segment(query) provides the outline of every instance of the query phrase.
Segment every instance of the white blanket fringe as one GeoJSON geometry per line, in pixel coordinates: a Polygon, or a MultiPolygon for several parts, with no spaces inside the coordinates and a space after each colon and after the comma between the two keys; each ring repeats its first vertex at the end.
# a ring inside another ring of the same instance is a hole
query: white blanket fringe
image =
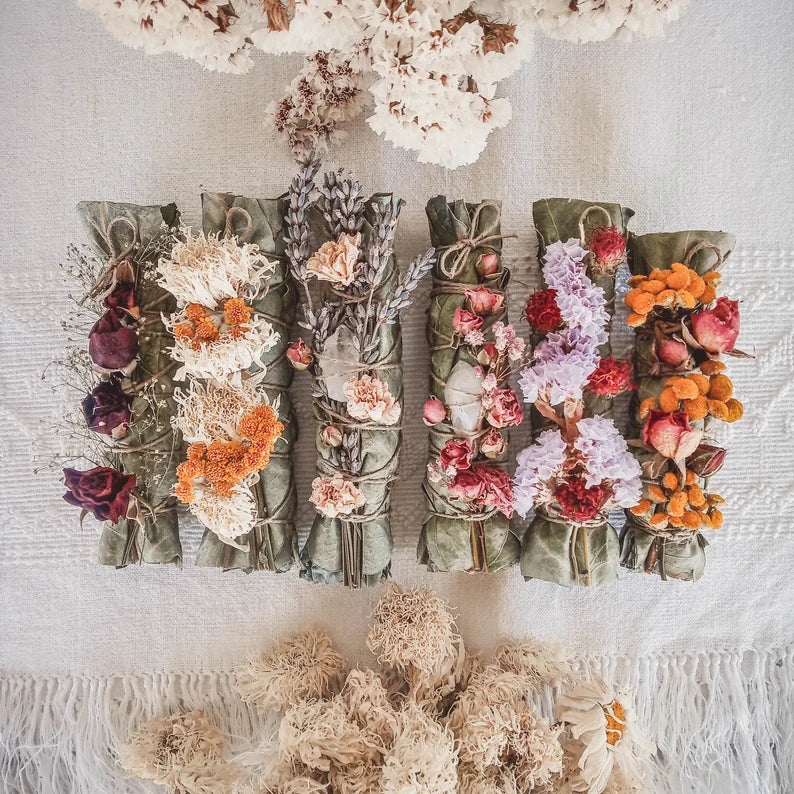
{"type": "MultiPolygon", "coordinates": [[[[592,660],[598,672],[611,682],[634,689],[636,713],[659,749],[660,780],[652,790],[657,794],[773,794],[794,791],[794,645],[778,649],[734,651],[719,649],[706,653],[653,654],[632,659],[620,657],[592,660]]],[[[202,707],[229,738],[231,752],[240,752],[273,733],[274,723],[255,714],[240,701],[229,673],[209,674],[156,674],[121,676],[11,677],[0,679],[0,789],[5,794],[142,794],[156,789],[125,778],[116,761],[116,749],[139,725],[154,716],[202,707]]]]}

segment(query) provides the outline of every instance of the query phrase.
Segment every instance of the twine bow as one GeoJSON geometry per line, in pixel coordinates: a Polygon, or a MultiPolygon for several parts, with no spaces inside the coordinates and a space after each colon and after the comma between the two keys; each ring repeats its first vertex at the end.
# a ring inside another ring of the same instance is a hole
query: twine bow
{"type": "Polygon", "coordinates": [[[476,248],[484,246],[491,242],[515,237],[517,235],[506,235],[494,233],[500,222],[501,210],[499,203],[491,200],[481,201],[474,212],[471,219],[469,236],[461,238],[457,242],[443,248],[438,261],[439,270],[450,281],[454,280],[460,273],[463,268],[469,253],[476,248]],[[490,207],[497,211],[491,227],[478,234],[474,234],[474,230],[478,228],[481,214],[484,209],[490,207]]]}
{"type": "Polygon", "coordinates": [[[88,298],[103,300],[112,293],[117,284],[116,270],[118,265],[125,260],[134,249],[138,242],[138,226],[136,222],[126,216],[118,216],[108,223],[104,205],[102,205],[102,214],[105,224],[104,229],[92,220],[91,224],[107,247],[109,257],[104,267],[88,292],[80,302],[81,304],[88,298]],[[114,228],[118,225],[126,226],[132,232],[132,238],[123,248],[118,246],[114,233],[114,228]]]}

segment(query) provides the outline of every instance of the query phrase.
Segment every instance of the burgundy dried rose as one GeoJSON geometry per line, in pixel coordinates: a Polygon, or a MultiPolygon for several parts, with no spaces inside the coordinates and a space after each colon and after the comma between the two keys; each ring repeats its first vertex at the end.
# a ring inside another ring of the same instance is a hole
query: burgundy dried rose
{"type": "Polygon", "coordinates": [[[97,467],[86,471],[81,471],[69,468],[64,469],[65,484],[69,491],[63,496],[64,500],[93,514],[97,520],[117,522],[126,515],[129,505],[130,495],[136,484],[135,474],[126,475],[116,469],[108,467],[97,467]]]}
{"type": "Polygon", "coordinates": [[[451,470],[452,472],[469,469],[471,466],[473,458],[473,449],[471,443],[467,440],[452,439],[442,448],[439,457],[439,461],[442,468],[445,472],[451,470]]]}
{"type": "Polygon", "coordinates": [[[446,408],[443,402],[432,396],[425,402],[423,412],[423,420],[426,425],[431,426],[442,422],[446,417],[446,408]]]}
{"type": "Polygon", "coordinates": [[[138,353],[139,347],[138,335],[134,329],[122,324],[118,309],[108,309],[92,328],[89,333],[89,355],[96,366],[106,372],[124,371],[128,373],[132,369],[138,353]]]}
{"type": "Polygon", "coordinates": [[[687,460],[687,468],[693,471],[700,477],[708,477],[719,471],[723,464],[726,454],[726,450],[715,445],[705,444],[700,444],[695,451],[687,460]]]}
{"type": "Polygon", "coordinates": [[[720,353],[732,351],[737,341],[740,328],[739,305],[737,301],[732,301],[725,297],[719,297],[713,309],[705,309],[692,315],[691,319],[693,336],[705,351],[712,353],[720,353]]]}
{"type": "Polygon", "coordinates": [[[125,311],[135,317],[139,315],[138,308],[136,304],[135,287],[134,283],[121,281],[117,283],[112,292],[105,298],[104,303],[105,308],[110,309],[119,309],[125,311]]]}
{"type": "Polygon", "coordinates": [[[493,275],[499,268],[499,256],[495,253],[491,252],[481,256],[478,261],[476,267],[478,274],[482,277],[493,275]]]}
{"type": "Polygon", "coordinates": [[[126,435],[131,419],[131,398],[122,391],[120,383],[114,379],[99,383],[82,401],[82,408],[86,423],[89,429],[100,434],[109,435],[116,439],[122,438],[126,435]]]}
{"type": "Polygon", "coordinates": [[[286,356],[291,366],[298,371],[306,370],[313,362],[313,355],[303,339],[298,340],[290,343],[286,351],[286,356]]]}
{"type": "Polygon", "coordinates": [[[648,447],[656,450],[665,457],[678,461],[686,459],[696,450],[703,436],[703,431],[692,427],[688,415],[684,412],[677,412],[669,413],[655,409],[650,411],[643,427],[643,443],[648,447]]]}
{"type": "Polygon", "coordinates": [[[458,307],[455,311],[452,322],[453,331],[457,334],[464,336],[470,332],[479,329],[483,324],[483,319],[469,311],[458,307]]]}
{"type": "Polygon", "coordinates": [[[562,326],[562,316],[556,300],[556,289],[545,289],[533,293],[529,298],[525,312],[526,319],[535,331],[542,334],[547,334],[557,330],[562,326]]]}
{"type": "Polygon", "coordinates": [[[672,338],[668,338],[658,343],[656,352],[658,359],[662,362],[671,366],[679,366],[686,362],[690,355],[688,346],[682,341],[672,338]]]}

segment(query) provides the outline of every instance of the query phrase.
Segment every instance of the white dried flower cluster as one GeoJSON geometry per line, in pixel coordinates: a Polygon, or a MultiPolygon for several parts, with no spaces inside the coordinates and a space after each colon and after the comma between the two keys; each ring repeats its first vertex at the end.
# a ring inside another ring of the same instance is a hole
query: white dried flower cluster
{"type": "Polygon", "coordinates": [[[256,520],[257,506],[250,484],[242,483],[233,488],[231,495],[220,496],[212,487],[194,484],[194,499],[189,505],[190,513],[194,515],[202,525],[214,533],[226,544],[243,551],[248,551],[248,545],[234,540],[250,532],[256,520]]]}
{"type": "Polygon", "coordinates": [[[496,97],[497,83],[514,73],[531,52],[533,35],[538,30],[553,37],[582,42],[660,34],[666,24],[679,18],[688,0],[312,0],[202,0],[78,0],[98,13],[110,31],[126,44],[153,52],[172,51],[215,69],[244,72],[251,66],[250,45],[272,54],[301,53],[311,56],[282,98],[268,107],[268,118],[296,150],[322,149],[338,137],[338,125],[361,112],[361,86],[367,82],[373,105],[368,125],[396,146],[416,152],[419,162],[438,164],[451,169],[477,161],[491,132],[508,124],[512,112],[508,98],[496,97]]]}
{"type": "Polygon", "coordinates": [[[181,233],[184,238],[176,243],[168,256],[160,259],[157,266],[158,283],[175,297],[179,306],[195,303],[207,307],[214,307],[227,299],[242,297],[249,300],[259,295],[276,268],[276,264],[261,253],[258,245],[240,244],[236,238],[198,232],[194,234],[190,228],[182,228],[181,233]]]}

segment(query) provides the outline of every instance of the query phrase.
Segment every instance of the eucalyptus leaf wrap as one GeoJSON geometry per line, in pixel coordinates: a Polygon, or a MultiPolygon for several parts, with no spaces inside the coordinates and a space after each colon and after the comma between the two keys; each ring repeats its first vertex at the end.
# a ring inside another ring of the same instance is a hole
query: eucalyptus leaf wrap
{"type": "MultiPolygon", "coordinates": [[[[632,570],[659,574],[663,579],[671,578],[693,581],[700,579],[705,567],[707,541],[699,531],[670,528],[666,530],[652,529],[646,521],[626,510],[626,523],[621,534],[621,565],[632,570]]],[[[632,275],[649,275],[653,269],[667,270],[675,262],[685,263],[700,275],[721,267],[734,248],[735,236],[724,232],[695,230],[670,233],[658,233],[639,236],[630,235],[628,243],[629,267],[632,275]]],[[[641,439],[643,422],[638,412],[643,399],[659,396],[670,373],[655,374],[651,372],[652,327],[643,326],[635,333],[635,379],[639,386],[632,399],[630,418],[629,438],[641,439]]],[[[656,454],[640,444],[632,449],[641,464],[651,460],[656,454]]],[[[705,422],[699,421],[692,424],[703,428],[705,422]]],[[[656,481],[645,479],[646,484],[656,481]]]]}
{"type": "MultiPolygon", "coordinates": [[[[381,425],[352,418],[345,409],[344,403],[320,397],[316,387],[313,408],[316,421],[315,439],[318,475],[331,477],[340,472],[362,492],[366,502],[351,515],[332,518],[317,512],[301,555],[301,576],[314,582],[341,583],[351,587],[376,584],[389,575],[393,542],[390,522],[391,490],[398,473],[402,417],[396,425],[381,425]],[[351,472],[340,461],[338,448],[329,447],[323,440],[323,430],[330,425],[338,427],[346,437],[355,437],[360,454],[360,472],[351,472]]],[[[402,407],[403,386],[401,329],[399,320],[379,327],[375,360],[363,363],[353,342],[356,306],[361,302],[343,287],[332,288],[324,284],[322,291],[323,305],[335,305],[341,313],[325,351],[315,351],[316,365],[314,376],[325,389],[354,377],[373,373],[386,384],[395,401],[402,407]]],[[[374,194],[366,203],[359,250],[366,252],[375,241],[375,219],[372,206],[390,207],[395,222],[404,202],[390,194],[374,194]]],[[[380,283],[372,295],[373,305],[392,296],[399,281],[396,261],[392,250],[380,283]]],[[[311,241],[315,251],[323,243],[334,239],[319,208],[315,205],[309,215],[311,241]]]]}
{"type": "MultiPolygon", "coordinates": [[[[509,278],[509,270],[502,264],[501,205],[493,200],[474,204],[459,200],[448,202],[445,196],[436,196],[426,206],[432,244],[439,255],[432,272],[433,285],[426,332],[431,351],[430,366],[430,393],[447,405],[449,418],[431,427],[429,434],[429,458],[435,461],[446,443],[455,438],[478,439],[487,428],[481,407],[472,432],[461,428],[454,413],[465,409],[452,409],[444,395],[454,383],[476,378],[472,370],[478,366],[476,351],[456,338],[453,328],[454,312],[466,304],[465,289],[483,286],[498,294],[504,294],[509,278]],[[495,272],[486,276],[480,274],[477,267],[482,255],[497,254],[498,262],[495,272]]],[[[426,475],[423,486],[428,508],[418,544],[418,561],[434,571],[471,571],[494,572],[519,562],[520,542],[510,520],[494,506],[483,506],[478,514],[468,512],[459,500],[455,500],[444,482],[434,482],[426,475]]],[[[486,331],[497,321],[507,322],[506,306],[485,318],[481,330],[486,331]]],[[[456,403],[472,402],[467,393],[476,401],[478,396],[463,387],[457,394],[456,403]]],[[[504,466],[508,456],[506,444],[505,451],[490,463],[504,466]]],[[[507,430],[501,430],[503,436],[507,441],[507,430]]]]}
{"type": "Polygon", "coordinates": [[[122,380],[122,390],[133,396],[131,424],[127,436],[114,442],[113,465],[127,474],[136,474],[136,490],[145,502],[139,506],[143,527],[133,520],[125,519],[115,524],[105,523],[100,539],[99,559],[102,564],[120,567],[136,562],[181,564],[182,556],[176,502],[173,493],[181,447],[181,435],[171,427],[171,418],[175,412],[173,377],[176,367],[168,352],[172,340],[160,317],[175,310],[173,297],[157,284],[155,272],[160,244],[178,224],[177,205],[149,206],[102,202],[80,202],[76,210],[95,248],[112,261],[130,260],[134,269],[136,302],[140,309],[138,362],[133,372],[122,380]]]}
{"type": "MultiPolygon", "coordinates": [[[[567,586],[598,586],[610,584],[616,579],[620,553],[618,535],[603,514],[588,522],[578,523],[564,518],[554,509],[539,508],[524,535],[521,554],[521,573],[527,579],[536,578],[567,586]]],[[[628,223],[634,212],[617,204],[562,198],[552,198],[533,202],[533,218],[539,242],[538,259],[542,263],[548,245],[576,237],[585,248],[588,229],[598,226],[611,225],[625,237],[628,223]]],[[[586,391],[584,399],[584,416],[612,416],[613,398],[586,391]]],[[[588,268],[588,276],[604,293],[610,317],[614,316],[615,272],[597,273],[588,268]]],[[[549,421],[532,409],[533,429],[536,435],[549,426],[549,421]]],[[[598,349],[602,359],[611,355],[611,345],[608,341],[598,349]]]]}
{"type": "Polygon", "coordinates": [[[296,308],[297,293],[288,273],[288,265],[284,256],[282,231],[285,206],[284,199],[254,199],[227,193],[202,193],[203,230],[207,234],[235,235],[240,243],[255,244],[268,259],[276,263],[276,270],[269,276],[265,295],[252,301],[254,313],[268,320],[278,335],[277,343],[262,355],[266,370],[261,384],[270,404],[278,407],[278,417],[286,429],[276,443],[267,466],[252,489],[257,503],[257,522],[253,531],[236,539],[240,545],[249,547],[247,552],[226,544],[213,532],[206,529],[197,554],[196,565],[232,569],[284,572],[290,569],[297,558],[297,537],[295,529],[297,502],[292,459],[297,427],[288,392],[294,373],[285,356],[296,308]]]}

